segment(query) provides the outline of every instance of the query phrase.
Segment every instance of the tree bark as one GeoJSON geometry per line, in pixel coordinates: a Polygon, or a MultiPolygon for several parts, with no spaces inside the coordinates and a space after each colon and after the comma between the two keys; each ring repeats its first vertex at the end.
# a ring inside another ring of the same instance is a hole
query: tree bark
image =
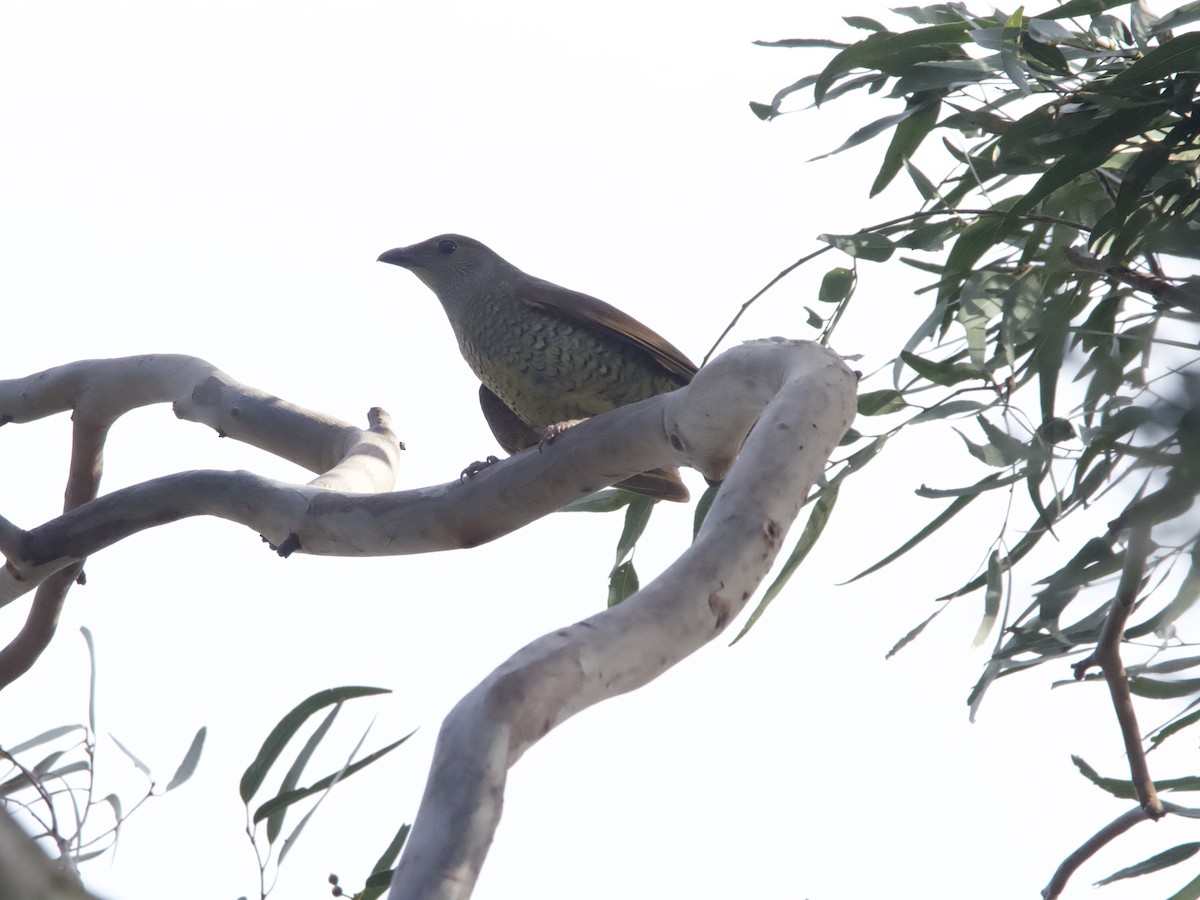
{"type": "Polygon", "coordinates": [[[618,606],[533,641],[494,671],[455,707],[442,726],[423,800],[392,882],[391,900],[459,900],[470,896],[501,815],[507,769],[550,730],[584,708],[646,684],[720,634],[745,605],[768,570],[812,486],[855,415],[856,377],[832,352],[814,343],[756,342],[728,352],[698,374],[690,386],[669,396],[669,431],[716,470],[741,443],[723,430],[725,422],[756,422],[691,547],[658,578],[618,606]],[[737,378],[712,374],[729,365],[737,378]]]}
{"type": "Polygon", "coordinates": [[[418,490],[386,493],[398,457],[385,412],[373,411],[371,428],[364,432],[237,384],[202,361],[179,356],[84,362],[0,384],[0,420],[23,421],[70,407],[88,426],[76,442],[96,465],[71,470],[79,503],[54,520],[26,531],[0,518],[0,549],[9,560],[0,576],[0,606],[37,586],[61,582],[85,557],[141,530],[198,514],[222,517],[254,528],[285,555],[294,551],[330,555],[391,555],[471,547],[500,536],[589,493],[655,467],[689,466],[722,485],[693,544],[671,567],[622,604],[536,640],[513,656],[459,702],[443,724],[424,798],[391,887],[392,899],[465,898],[471,893],[500,817],[507,769],[552,728],[591,705],[646,684],[720,634],[742,610],[770,568],[795,518],[856,413],[856,376],[834,353],[819,344],[775,339],[743,343],[702,368],[685,388],[599,415],[469,478],[418,490]],[[308,485],[286,484],[243,472],[195,471],[166,476],[93,499],[106,429],[123,410],[168,398],[182,415],[326,473],[308,485]],[[145,374],[157,368],[159,382],[145,374]]]}

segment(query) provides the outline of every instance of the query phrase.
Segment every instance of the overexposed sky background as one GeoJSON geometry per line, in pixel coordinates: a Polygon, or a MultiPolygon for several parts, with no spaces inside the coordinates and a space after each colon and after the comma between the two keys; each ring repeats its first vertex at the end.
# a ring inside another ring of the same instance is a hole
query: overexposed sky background
{"type": "MultiPolygon", "coordinates": [[[[4,296],[4,378],[79,359],[165,351],[202,356],[249,385],[360,424],[374,404],[390,410],[405,445],[401,488],[447,481],[495,446],[476,405],[475,385],[436,300],[411,274],[374,262],[381,251],[451,230],[475,236],[527,271],[618,304],[699,360],[740,304],[780,269],[818,246],[814,237],[883,220],[914,202],[905,184],[866,204],[883,143],[807,164],[891,106],[837,107],[760,123],[746,106],[819,67],[824,54],[752,47],[754,38],[856,36],[828,6],[753,0],[735,5],[349,2],[9,3],[0,15],[0,296],[4,296]]],[[[987,655],[970,647],[979,614],[977,597],[947,611],[919,642],[888,662],[884,652],[982,564],[1001,513],[981,503],[960,518],[961,547],[932,546],[868,580],[837,588],[941,510],[911,495],[917,484],[960,485],[973,468],[905,440],[848,486],[821,545],[748,639],[730,649],[721,639],[646,689],[580,714],[527,754],[510,775],[504,818],[475,895],[481,898],[795,897],[828,900],[891,896],[1006,898],[1036,895],[1064,856],[1126,808],[1079,778],[1068,756],[1077,752],[1107,775],[1126,776],[1120,741],[1102,686],[1048,689],[1069,667],[1002,681],[970,726],[964,701],[987,655]]],[[[329,872],[356,889],[400,821],[412,821],[441,717],[462,694],[524,643],[602,606],[620,517],[558,515],[472,552],[379,560],[276,559],[254,535],[222,521],[194,520],[136,536],[88,561],[88,586],[73,590],[57,638],[33,672],[0,695],[0,744],[86,717],[87,671],[81,624],[98,642],[100,734],[113,733],[167,780],[199,725],[210,728],[202,766],[193,781],[130,818],[116,854],[84,868],[89,886],[116,899],[257,896],[257,871],[245,834],[236,781],[272,725],[295,703],[325,686],[367,684],[393,688],[391,697],[350,706],[338,753],[347,754],[374,714],[367,750],[420,728],[388,761],[349,780],[328,799],[284,864],[274,898],[327,897],[329,872]]],[[[243,468],[304,482],[311,476],[153,408],[121,420],[108,448],[105,490],[188,468],[243,468]]],[[[29,527],[58,513],[69,450],[69,422],[63,417],[0,431],[0,515],[29,527]]],[[[839,330],[838,349],[872,372],[926,312],[907,269],[866,266],[856,305],[839,330]]],[[[789,278],[748,313],[732,338],[814,336],[804,321],[832,253],[789,278]]],[[[1079,872],[1067,897],[1090,895],[1088,883],[1196,833],[1191,823],[1143,825],[1079,872]]],[[[687,546],[691,508],[659,508],[635,560],[645,582],[687,546]]],[[[125,759],[104,739],[97,764],[103,787],[134,797],[125,759]]],[[[1103,889],[1112,900],[1149,896],[1147,879],[1103,889]]],[[[16,633],[28,606],[0,609],[0,635],[16,633]]],[[[1192,877],[1186,865],[1153,882],[1164,896],[1192,877]]],[[[861,0],[836,12],[889,17],[879,0],[861,0]]],[[[1168,714],[1155,707],[1143,714],[1147,730],[1168,714]]],[[[339,765],[336,754],[313,766],[315,776],[339,765]]]]}

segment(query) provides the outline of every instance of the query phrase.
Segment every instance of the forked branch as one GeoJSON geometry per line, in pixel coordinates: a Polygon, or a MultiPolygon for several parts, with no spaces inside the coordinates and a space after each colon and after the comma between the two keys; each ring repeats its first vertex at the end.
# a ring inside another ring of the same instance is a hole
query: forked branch
{"type": "MultiPolygon", "coordinates": [[[[211,426],[218,434],[246,442],[321,474],[312,484],[334,490],[380,491],[392,488],[400,451],[385,412],[377,409],[368,413],[368,431],[302,408],[241,384],[203,360],[180,355],[151,355],[134,357],[79,361],[20,378],[0,380],[0,424],[23,423],[70,410],[73,420],[71,461],[65,490],[64,517],[53,521],[60,524],[89,518],[96,505],[114,507],[107,499],[96,501],[103,472],[103,454],[109,430],[121,415],[142,406],[171,401],[177,416],[211,426]]],[[[51,535],[42,542],[0,517],[0,548],[9,559],[0,576],[0,606],[31,589],[38,588],[24,627],[0,653],[0,689],[32,667],[53,636],[64,602],[90,551],[85,540],[74,554],[51,535]],[[49,565],[29,564],[40,551],[49,555],[49,565]]],[[[116,528],[112,540],[132,532],[116,528]]]]}
{"type": "Polygon", "coordinates": [[[1076,680],[1082,679],[1093,665],[1100,667],[1108,686],[1129,762],[1132,781],[1140,806],[1126,812],[1095,834],[1064,860],[1042,892],[1044,900],[1057,898],[1076,869],[1105,845],[1141,821],[1160,819],[1166,813],[1150,774],[1133,703],[1128,677],[1121,655],[1121,644],[1128,618],[1134,607],[1144,579],[1147,559],[1151,549],[1149,522],[1137,522],[1131,527],[1126,549],[1125,565],[1095,650],[1073,667],[1076,680]]]}
{"type": "Polygon", "coordinates": [[[688,445],[699,446],[698,428],[719,429],[725,415],[756,421],[691,547],[657,579],[617,606],[535,640],[494,671],[455,707],[443,724],[422,803],[393,880],[391,900],[460,900],[470,895],[500,817],[508,768],[553,728],[586,707],[648,683],[718,635],[742,609],[768,571],[808,493],[855,415],[856,377],[835,355],[816,344],[758,344],[754,356],[739,360],[737,380],[705,381],[704,374],[731,356],[747,354],[747,346],[731,350],[700,372],[690,386],[669,396],[669,402],[698,409],[675,409],[675,421],[692,423],[679,433],[688,445]]]}

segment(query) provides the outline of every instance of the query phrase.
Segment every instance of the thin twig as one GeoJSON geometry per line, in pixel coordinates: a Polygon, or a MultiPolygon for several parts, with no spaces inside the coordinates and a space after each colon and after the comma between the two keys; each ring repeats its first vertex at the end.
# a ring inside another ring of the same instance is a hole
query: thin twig
{"type": "Polygon", "coordinates": [[[1125,812],[1090,838],[1062,862],[1042,892],[1043,900],[1055,900],[1065,887],[1069,879],[1080,866],[1105,845],[1135,825],[1149,817],[1146,811],[1141,805],[1125,812]]]}
{"type": "Polygon", "coordinates": [[[1161,306],[1182,308],[1194,313],[1200,312],[1200,280],[1193,277],[1173,280],[1157,274],[1145,274],[1134,270],[1127,266],[1115,266],[1102,259],[1089,256],[1068,247],[1065,253],[1069,262],[1078,268],[1105,276],[1111,281],[1123,283],[1138,291],[1153,296],[1161,306]]]}
{"type": "MultiPolygon", "coordinates": [[[[945,208],[914,213],[882,222],[859,230],[856,234],[867,234],[909,222],[914,222],[934,217],[971,215],[983,217],[1012,218],[1023,221],[1062,225],[1084,231],[1088,228],[1080,223],[1058,217],[1036,214],[1026,214],[1014,217],[1006,211],[991,209],[967,209],[945,208]]],[[[706,364],[710,358],[750,306],[772,287],[797,268],[833,248],[833,245],[827,245],[801,258],[781,271],[742,305],[704,356],[701,365],[706,364]]]]}
{"type": "Polygon", "coordinates": [[[1057,898],[1075,870],[1102,847],[1137,823],[1146,819],[1157,820],[1166,813],[1149,772],[1133,705],[1128,676],[1120,655],[1120,649],[1127,621],[1140,591],[1151,546],[1150,524],[1138,522],[1131,528],[1127,544],[1124,568],[1095,650],[1073,668],[1076,680],[1081,680],[1092,666],[1098,666],[1106,679],[1128,757],[1133,785],[1140,805],[1123,814],[1097,833],[1063,861],[1042,893],[1044,900],[1057,898]]]}
{"type": "Polygon", "coordinates": [[[1140,590],[1150,549],[1150,523],[1138,523],[1131,528],[1126,550],[1126,560],[1119,584],[1095,650],[1085,659],[1073,667],[1076,680],[1080,680],[1093,665],[1100,666],[1108,685],[1129,760],[1132,782],[1138,798],[1148,817],[1158,819],[1165,814],[1150,775],[1133,705],[1128,676],[1120,655],[1120,648],[1126,624],[1140,590]]]}
{"type": "Polygon", "coordinates": [[[710,358],[724,339],[730,332],[750,306],[760,297],[781,280],[797,268],[820,255],[833,249],[833,245],[826,245],[791,264],[781,271],[749,299],[743,303],[739,310],[718,337],[703,359],[701,365],[707,364],[710,358]]]}
{"type": "Polygon", "coordinates": [[[37,590],[24,627],[7,645],[0,649],[0,691],[30,669],[44,651],[55,634],[68,591],[82,572],[83,565],[82,560],[50,576],[37,590]]]}

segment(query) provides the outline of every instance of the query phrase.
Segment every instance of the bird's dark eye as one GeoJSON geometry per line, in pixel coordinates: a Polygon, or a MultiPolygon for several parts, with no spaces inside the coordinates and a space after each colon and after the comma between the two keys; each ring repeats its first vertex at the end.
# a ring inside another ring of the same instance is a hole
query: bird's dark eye
{"type": "Polygon", "coordinates": [[[456,242],[448,239],[445,239],[438,242],[438,251],[444,255],[449,255],[455,252],[458,246],[456,242]]]}

